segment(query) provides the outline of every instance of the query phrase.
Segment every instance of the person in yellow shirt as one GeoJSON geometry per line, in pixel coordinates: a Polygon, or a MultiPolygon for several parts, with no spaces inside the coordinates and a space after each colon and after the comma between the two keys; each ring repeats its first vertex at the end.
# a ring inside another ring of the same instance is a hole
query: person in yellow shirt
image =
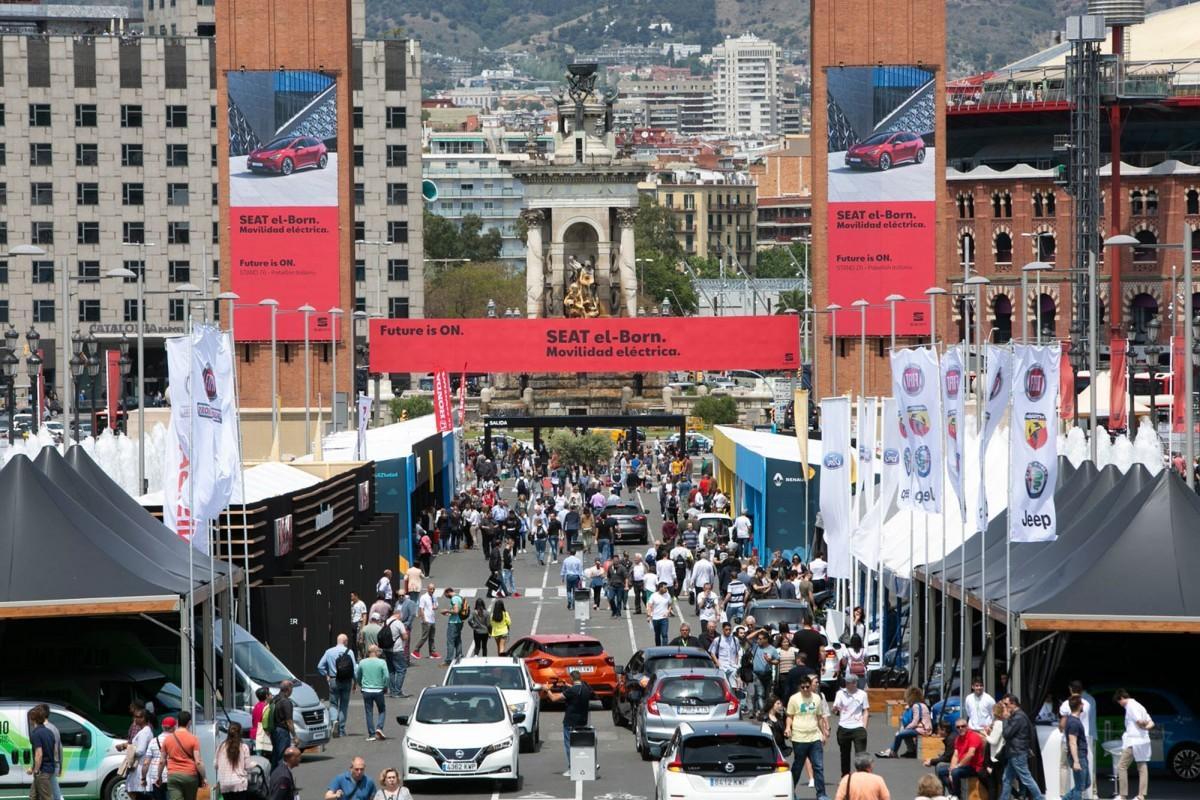
{"type": "Polygon", "coordinates": [[[815,676],[807,676],[800,681],[798,690],[788,701],[786,711],[785,737],[791,741],[793,749],[793,760],[791,770],[794,786],[801,779],[805,762],[811,763],[816,799],[826,798],[823,761],[823,747],[829,736],[829,706],[821,694],[815,676]]]}
{"type": "Polygon", "coordinates": [[[490,634],[496,643],[497,655],[504,655],[511,623],[510,615],[506,610],[502,600],[496,600],[493,606],[490,619],[490,634]]]}

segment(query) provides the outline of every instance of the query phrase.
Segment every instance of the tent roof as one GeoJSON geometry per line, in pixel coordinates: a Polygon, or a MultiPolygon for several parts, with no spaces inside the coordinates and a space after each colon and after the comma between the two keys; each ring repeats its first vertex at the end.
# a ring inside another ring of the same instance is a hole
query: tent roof
{"type": "MultiPolygon", "coordinates": [[[[321,483],[322,479],[300,469],[278,462],[264,462],[248,468],[244,470],[245,503],[255,503],[302,489],[321,483]]],[[[144,506],[162,507],[164,499],[163,491],[159,490],[139,497],[137,502],[144,506]]],[[[235,481],[229,506],[242,504],[242,481],[235,481]]]]}
{"type": "MultiPolygon", "coordinates": [[[[733,442],[765,458],[797,463],[801,461],[798,441],[796,437],[720,425],[715,428],[733,442]]],[[[808,444],[809,463],[819,463],[823,453],[821,440],[810,438],[808,444]]]]}
{"type": "MultiPolygon", "coordinates": [[[[417,418],[366,430],[366,459],[378,461],[412,455],[414,445],[436,434],[437,428],[435,415],[429,414],[417,418]]],[[[357,431],[348,430],[331,434],[325,437],[322,443],[324,461],[354,461],[357,431]]],[[[297,461],[304,462],[314,460],[311,455],[299,457],[297,461]]]]}

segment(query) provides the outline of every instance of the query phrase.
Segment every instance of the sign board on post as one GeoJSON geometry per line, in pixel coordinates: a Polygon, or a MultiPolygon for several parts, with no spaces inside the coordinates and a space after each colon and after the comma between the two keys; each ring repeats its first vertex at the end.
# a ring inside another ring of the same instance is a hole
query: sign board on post
{"type": "Polygon", "coordinates": [[[443,370],[435,372],[434,379],[434,407],[437,431],[440,433],[453,430],[450,380],[447,372],[443,370]]]}
{"type": "Polygon", "coordinates": [[[108,424],[110,430],[116,430],[118,413],[122,392],[122,377],[120,371],[120,350],[109,349],[105,352],[106,366],[106,381],[108,424]]]}

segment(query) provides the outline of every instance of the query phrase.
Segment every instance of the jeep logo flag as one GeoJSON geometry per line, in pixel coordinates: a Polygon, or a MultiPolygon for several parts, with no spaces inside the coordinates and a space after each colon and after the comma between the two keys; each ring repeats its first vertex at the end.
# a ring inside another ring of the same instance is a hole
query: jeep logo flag
{"type": "Polygon", "coordinates": [[[1014,355],[1013,385],[1018,388],[1012,395],[1010,434],[1011,455],[1009,480],[1011,503],[1009,518],[1009,535],[1013,542],[1053,541],[1056,537],[1056,513],[1054,495],[1057,479],[1057,438],[1051,422],[1055,420],[1060,380],[1061,347],[1057,344],[1045,346],[1016,345],[1014,355]]]}
{"type": "Polygon", "coordinates": [[[905,440],[903,458],[905,473],[899,476],[899,506],[907,508],[918,508],[929,513],[940,513],[942,509],[942,439],[944,420],[942,410],[942,390],[949,382],[942,380],[937,353],[930,347],[896,350],[891,356],[893,395],[898,405],[895,412],[900,422],[900,433],[905,440]]]}

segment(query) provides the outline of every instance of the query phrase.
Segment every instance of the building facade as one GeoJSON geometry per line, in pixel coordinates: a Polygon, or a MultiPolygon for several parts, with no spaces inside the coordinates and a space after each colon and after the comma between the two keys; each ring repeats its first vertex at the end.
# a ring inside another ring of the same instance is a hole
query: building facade
{"type": "Polygon", "coordinates": [[[749,166],[749,172],[757,186],[757,204],[758,208],[756,241],[759,248],[787,245],[796,240],[808,240],[811,236],[812,204],[812,165],[811,142],[808,136],[795,136],[785,139],[783,147],[775,152],[768,153],[749,166]]]}
{"type": "Polygon", "coordinates": [[[712,61],[715,71],[713,83],[714,91],[714,108],[717,132],[727,135],[750,134],[780,134],[782,127],[780,72],[781,64],[781,51],[776,43],[747,34],[737,38],[730,38],[713,48],[712,61]]]}
{"type": "MultiPolygon", "coordinates": [[[[213,301],[219,291],[221,231],[218,212],[217,123],[217,69],[214,37],[202,34],[214,20],[211,4],[180,3],[178,8],[147,4],[145,36],[57,34],[53,18],[42,21],[48,32],[36,35],[0,34],[0,324],[23,330],[33,326],[41,332],[48,385],[61,385],[59,337],[94,334],[107,346],[136,333],[139,312],[146,322],[146,394],[152,395],[166,388],[165,338],[183,333],[188,309],[180,284],[194,284],[210,302],[192,305],[192,313],[214,319],[227,312],[213,301]],[[137,309],[135,281],[103,278],[105,271],[122,266],[145,275],[145,309],[137,309]],[[44,257],[5,256],[9,249],[31,243],[48,252],[44,257]],[[62,308],[63,280],[67,283],[68,308],[62,308]]],[[[371,315],[420,316],[423,306],[419,45],[402,40],[356,41],[352,43],[354,239],[393,242],[385,247],[357,246],[354,307],[371,315]]]]}
{"type": "Polygon", "coordinates": [[[635,119],[638,127],[662,128],[684,137],[704,136],[712,132],[714,111],[713,84],[712,79],[696,77],[665,80],[629,80],[621,82],[618,115],[623,107],[642,109],[635,119]]]}
{"type": "Polygon", "coordinates": [[[752,272],[756,259],[757,215],[756,185],[745,173],[728,173],[709,170],[690,169],[659,172],[651,177],[656,181],[655,190],[657,203],[672,214],[676,237],[687,255],[727,259],[734,256],[743,269],[752,272]]]}

